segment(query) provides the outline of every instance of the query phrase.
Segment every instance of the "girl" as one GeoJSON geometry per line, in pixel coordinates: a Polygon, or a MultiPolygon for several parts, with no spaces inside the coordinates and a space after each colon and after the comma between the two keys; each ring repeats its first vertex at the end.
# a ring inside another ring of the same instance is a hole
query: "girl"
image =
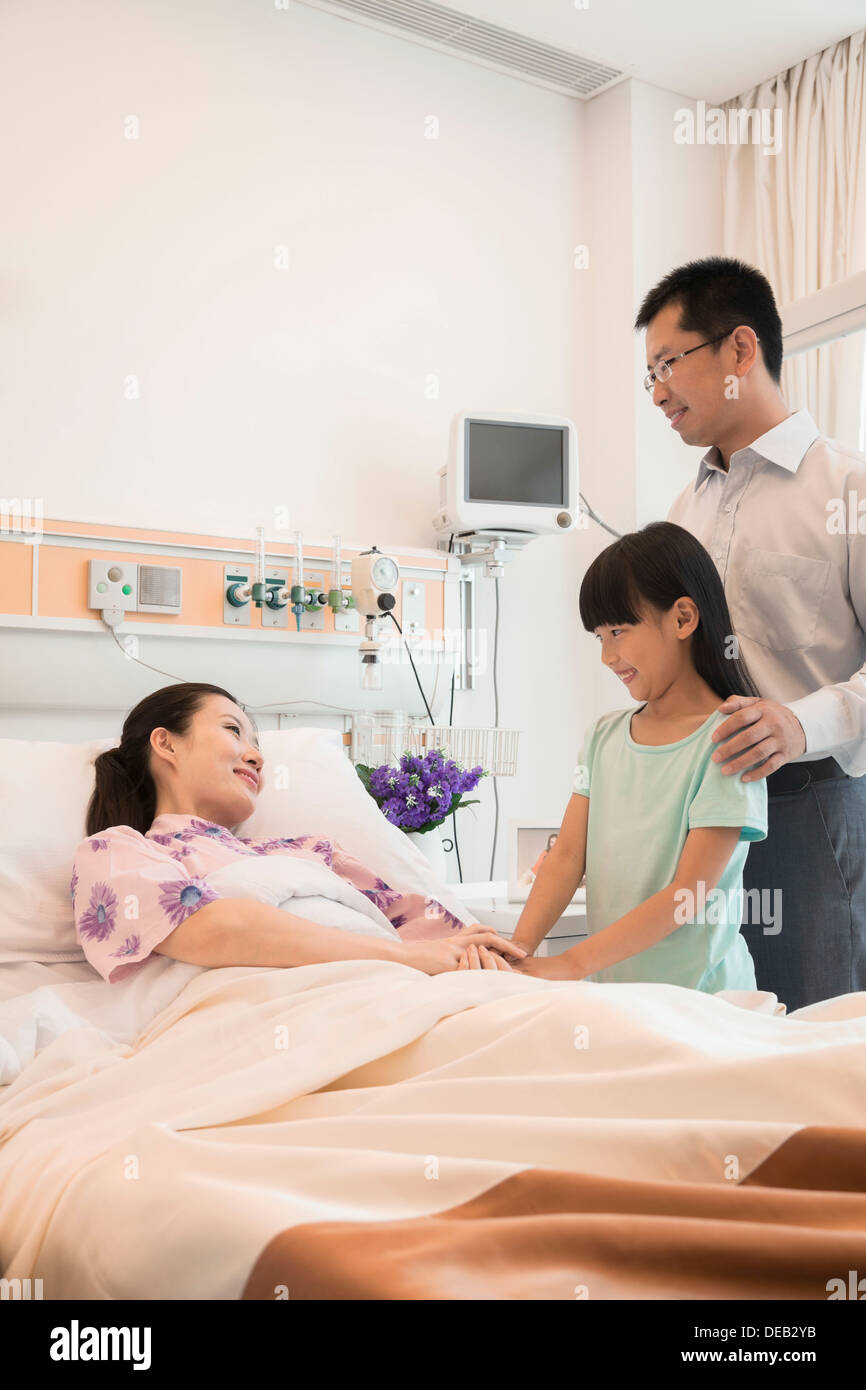
{"type": "Polygon", "coordinates": [[[601,658],[641,704],[635,712],[625,708],[602,716],[585,734],[569,803],[558,838],[542,864],[512,939],[531,953],[559,917],[586,872],[587,938],[565,953],[545,959],[526,958],[515,969],[552,979],[592,979],[599,983],[664,982],[709,991],[756,988],[753,963],[740,930],[743,868],[750,841],[767,838],[766,779],[743,783],[739,774],[724,774],[710,735],[728,716],[717,709],[729,695],[758,695],[737,653],[722,583],[710,555],[686,529],[659,521],[618,539],[596,558],[584,578],[579,598],[582,623],[601,642],[601,658]]]}
{"type": "Polygon", "coordinates": [[[261,840],[236,837],[231,831],[252,815],[262,781],[263,760],[252,723],[229,692],[207,683],[182,683],[159,690],[142,700],[125,719],[120,745],[95,759],[96,785],[87,811],[86,836],[76,852],[70,889],[78,939],[90,963],[110,984],[135,971],[153,952],[202,966],[285,966],[358,958],[394,960],[433,974],[457,968],[511,969],[505,958],[526,954],[481,924],[466,927],[437,900],[394,890],[333,841],[315,835],[261,840]],[[207,875],[239,856],[274,854],[313,858],[357,887],[387,916],[401,937],[393,941],[359,935],[311,922],[257,899],[223,898],[209,884],[207,875]]]}

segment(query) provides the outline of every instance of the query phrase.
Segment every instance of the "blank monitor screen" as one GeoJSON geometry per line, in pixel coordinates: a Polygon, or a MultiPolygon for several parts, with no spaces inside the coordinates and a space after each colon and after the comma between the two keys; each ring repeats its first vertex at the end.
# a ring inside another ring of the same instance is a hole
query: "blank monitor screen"
{"type": "Polygon", "coordinates": [[[554,507],[567,507],[567,431],[559,427],[510,424],[499,422],[467,421],[465,425],[465,500],[476,502],[497,502],[554,507]]]}

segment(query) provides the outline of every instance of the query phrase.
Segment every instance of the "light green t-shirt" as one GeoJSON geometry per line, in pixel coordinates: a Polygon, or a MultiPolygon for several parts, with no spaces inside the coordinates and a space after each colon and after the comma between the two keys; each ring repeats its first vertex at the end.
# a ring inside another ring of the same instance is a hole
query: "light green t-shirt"
{"type": "Polygon", "coordinates": [[[573,792],[589,797],[586,866],[587,930],[591,935],[611,924],[671,883],[689,831],[697,827],[742,826],[740,838],[717,886],[709,885],[676,905],[682,924],[653,946],[589,976],[598,983],[665,982],[713,993],[723,989],[756,989],[753,961],[740,930],[743,904],[742,875],[749,841],[767,838],[767,787],[765,778],[743,784],[740,773],[724,775],[710,757],[719,745],[710,741],[713,730],[729,716],[715,710],[694,733],[669,745],[649,746],[636,743],[629,732],[634,708],[606,713],[587,731],[575,770],[573,792]]]}

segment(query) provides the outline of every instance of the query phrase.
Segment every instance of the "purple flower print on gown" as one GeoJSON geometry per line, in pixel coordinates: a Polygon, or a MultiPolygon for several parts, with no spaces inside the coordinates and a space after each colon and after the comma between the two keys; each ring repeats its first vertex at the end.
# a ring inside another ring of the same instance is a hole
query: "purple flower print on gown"
{"type": "Polygon", "coordinates": [[[111,953],[111,957],[128,957],[135,956],[141,949],[141,938],[136,935],[131,935],[126,938],[121,947],[111,953]]]}
{"type": "Polygon", "coordinates": [[[116,982],[138,968],[167,934],[203,906],[222,896],[208,885],[209,875],[235,856],[281,854],[317,862],[364,894],[400,933],[403,940],[426,939],[450,935],[463,924],[441,904],[423,892],[408,892],[394,887],[336,841],[323,834],[267,837],[259,840],[234,836],[226,827],[202,817],[169,814],[154,819],[152,830],[143,835],[128,826],[114,826],[79,845],[69,885],[77,931],[85,956],[104,979],[116,982]],[[136,921],[126,921],[126,904],[136,902],[136,921]]]}
{"type": "Polygon", "coordinates": [[[118,902],[116,894],[106,882],[96,882],[92,888],[88,907],[79,920],[79,932],[82,937],[103,942],[113,931],[118,902]]]}
{"type": "Polygon", "coordinates": [[[198,908],[217,899],[219,895],[212,890],[202,878],[191,878],[187,881],[161,883],[159,905],[174,928],[179,925],[198,908]]]}
{"type": "Polygon", "coordinates": [[[257,840],[253,840],[248,837],[238,839],[237,843],[243,845],[247,851],[259,855],[267,855],[281,848],[303,848],[311,838],[309,835],[289,838],[273,837],[257,840]]]}
{"type": "Polygon", "coordinates": [[[174,846],[170,857],[178,861],[192,854],[197,847],[187,843],[195,840],[204,835],[209,842],[223,844],[237,853],[249,855],[259,852],[249,847],[250,842],[234,836],[227,829],[212,822],[203,821],[196,818],[190,818],[190,825],[182,830],[170,832],[148,832],[147,838],[165,847],[174,846]],[[197,831],[192,828],[195,826],[206,827],[197,831]],[[182,842],[178,847],[177,842],[182,842]]]}
{"type": "Polygon", "coordinates": [[[425,909],[433,916],[444,921],[449,928],[453,930],[459,930],[464,927],[464,923],[454,914],[433,898],[427,898],[425,901],[425,909]]]}
{"type": "MultiPolygon", "coordinates": [[[[190,817],[188,826],[182,830],[175,832],[171,838],[187,841],[203,835],[216,841],[235,842],[236,838],[227,828],[214,822],[194,817],[190,817]]],[[[159,841],[163,841],[163,837],[157,834],[150,837],[159,841]]]]}
{"type": "MultiPolygon", "coordinates": [[[[400,900],[403,894],[390,888],[380,877],[375,878],[375,887],[361,890],[383,913],[394,903],[400,900]]],[[[392,919],[392,925],[397,926],[397,922],[392,919]]]]}

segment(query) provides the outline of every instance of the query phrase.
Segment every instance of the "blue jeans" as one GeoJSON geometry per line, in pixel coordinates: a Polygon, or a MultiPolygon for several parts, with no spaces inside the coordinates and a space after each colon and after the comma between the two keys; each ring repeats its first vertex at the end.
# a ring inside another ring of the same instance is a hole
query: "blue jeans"
{"type": "Polygon", "coordinates": [[[745,898],[741,930],[754,961],[758,988],[774,992],[790,1012],[820,1000],[866,989],[866,777],[850,777],[830,758],[809,763],[787,764],[768,777],[768,838],[750,845],[744,868],[743,889],[770,890],[762,901],[780,905],[776,922],[754,910],[757,897],[745,898]]]}

